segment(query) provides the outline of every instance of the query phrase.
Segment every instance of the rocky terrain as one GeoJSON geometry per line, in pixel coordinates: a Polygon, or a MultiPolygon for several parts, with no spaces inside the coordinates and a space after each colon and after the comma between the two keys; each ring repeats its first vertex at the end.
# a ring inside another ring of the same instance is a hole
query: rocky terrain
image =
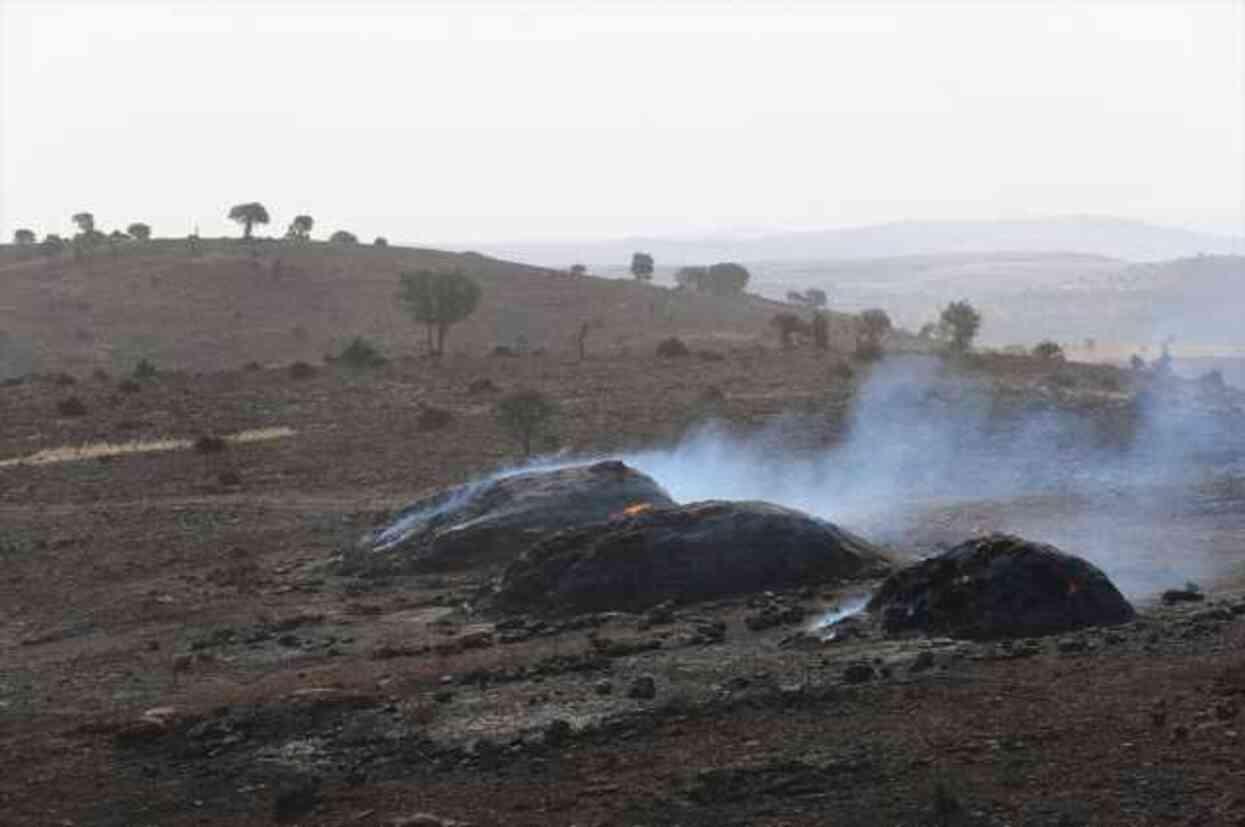
{"type": "Polygon", "coordinates": [[[1245,503],[1237,391],[1099,367],[1001,355],[932,362],[930,383],[844,353],[780,352],[766,333],[734,320],[711,327],[708,314],[684,330],[703,353],[663,360],[649,347],[576,355],[568,349],[494,357],[481,350],[440,361],[403,357],[364,371],[324,362],[157,371],[149,376],[41,373],[0,387],[0,822],[25,825],[303,824],[308,825],[1046,825],[1245,824],[1241,705],[1245,705],[1245,503]],[[953,626],[895,630],[865,604],[887,580],[996,530],[1057,547],[1112,582],[1132,609],[1072,626],[964,636],[953,626]],[[363,548],[452,551],[438,539],[458,522],[430,520],[429,509],[470,522],[513,513],[520,448],[493,419],[496,398],[525,385],[545,391],[561,408],[547,462],[617,489],[586,510],[546,487],[586,521],[564,529],[536,507],[519,541],[456,566],[342,566],[363,548]],[[560,580],[559,571],[628,554],[663,566],[617,592],[632,596],[694,566],[688,586],[728,571],[730,588],[666,591],[606,604],[627,567],[587,568],[587,579],[560,580]],[[699,451],[699,426],[712,418],[735,440],[699,451]],[[752,568],[756,546],[788,568],[752,568]],[[541,599],[494,602],[510,578],[517,593],[541,599]],[[693,554],[696,526],[717,532],[693,554]],[[783,530],[820,540],[782,545],[783,530]],[[421,410],[445,411],[433,428],[421,410]]]}

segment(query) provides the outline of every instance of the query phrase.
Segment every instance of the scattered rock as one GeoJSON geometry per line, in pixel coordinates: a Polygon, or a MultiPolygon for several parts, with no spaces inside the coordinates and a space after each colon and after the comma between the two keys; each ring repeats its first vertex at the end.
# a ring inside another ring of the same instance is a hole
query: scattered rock
{"type": "Polygon", "coordinates": [[[909,666],[909,672],[914,673],[918,673],[929,670],[934,667],[936,663],[936,659],[933,653],[929,651],[921,651],[913,660],[909,666]]]}
{"type": "Polygon", "coordinates": [[[613,686],[611,682],[607,680],[602,680],[595,684],[594,689],[596,694],[604,696],[612,694],[613,686]]]}
{"type": "Polygon", "coordinates": [[[273,803],[273,818],[279,822],[288,822],[312,811],[320,801],[319,792],[320,780],[313,776],[301,776],[278,785],[273,803]]]}
{"type": "Polygon", "coordinates": [[[1206,599],[1199,589],[1187,587],[1183,589],[1170,589],[1163,592],[1161,597],[1162,602],[1167,605],[1189,602],[1200,602],[1206,599]]]}
{"type": "Polygon", "coordinates": [[[843,679],[846,683],[853,684],[857,684],[871,681],[876,675],[875,671],[871,665],[864,663],[858,663],[848,666],[843,673],[843,679]]]}
{"type": "Polygon", "coordinates": [[[657,692],[655,679],[651,676],[647,675],[643,675],[634,679],[628,689],[627,696],[630,698],[642,700],[650,700],[656,697],[657,692]]]}
{"type": "Polygon", "coordinates": [[[871,598],[866,610],[881,616],[884,630],[889,633],[912,631],[972,639],[991,639],[1049,634],[1092,626],[1117,625],[1133,620],[1134,610],[1102,571],[1088,562],[1052,547],[1009,535],[996,534],[967,541],[939,555],[916,564],[889,577],[871,598]]]}

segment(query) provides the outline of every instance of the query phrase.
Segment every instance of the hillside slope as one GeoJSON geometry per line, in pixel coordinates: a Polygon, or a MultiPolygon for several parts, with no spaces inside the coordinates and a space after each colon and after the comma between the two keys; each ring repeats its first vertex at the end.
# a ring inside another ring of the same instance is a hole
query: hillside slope
{"type": "MultiPolygon", "coordinates": [[[[0,268],[0,363],[5,376],[38,371],[130,370],[143,357],[163,368],[214,370],[255,362],[317,361],[357,335],[374,339],[390,355],[421,353],[424,334],[401,312],[396,299],[399,273],[414,268],[460,268],[481,282],[484,297],[475,315],[451,331],[449,352],[483,354],[498,345],[570,352],[575,334],[585,322],[592,324],[588,349],[650,347],[656,338],[675,334],[697,340],[741,341],[763,336],[778,305],[759,297],[727,298],[686,294],[630,281],[583,278],[477,255],[405,248],[345,247],[316,243],[259,242],[253,251],[237,242],[205,241],[199,255],[191,257],[183,240],[124,246],[115,256],[103,251],[84,263],[68,258],[16,261],[10,256],[0,268]]],[[[850,326],[837,316],[832,331],[845,342],[850,342],[850,326]]]]}

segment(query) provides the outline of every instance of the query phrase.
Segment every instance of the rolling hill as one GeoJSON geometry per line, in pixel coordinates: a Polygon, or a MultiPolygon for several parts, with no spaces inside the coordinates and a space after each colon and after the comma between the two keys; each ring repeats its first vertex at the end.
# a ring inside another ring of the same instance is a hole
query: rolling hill
{"type": "Polygon", "coordinates": [[[497,346],[570,352],[573,338],[584,323],[590,323],[589,349],[651,347],[655,339],[673,334],[700,341],[740,341],[764,335],[777,304],[757,296],[729,299],[680,293],[631,281],[584,278],[478,255],[423,249],[261,241],[252,249],[234,240],[203,241],[198,255],[191,256],[184,240],[123,245],[115,256],[102,251],[86,262],[69,258],[19,260],[9,247],[0,258],[0,357],[5,375],[64,370],[81,373],[97,368],[123,373],[144,357],[162,368],[213,370],[257,362],[319,361],[357,335],[373,339],[391,356],[422,353],[423,334],[399,309],[396,299],[399,272],[417,268],[460,268],[482,283],[484,297],[475,315],[451,331],[449,353],[485,354],[497,346]]]}

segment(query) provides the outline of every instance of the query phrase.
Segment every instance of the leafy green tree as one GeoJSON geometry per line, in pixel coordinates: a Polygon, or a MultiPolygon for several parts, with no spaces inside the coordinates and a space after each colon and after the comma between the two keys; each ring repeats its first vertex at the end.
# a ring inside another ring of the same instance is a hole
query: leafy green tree
{"type": "Polygon", "coordinates": [[[582,277],[587,275],[587,266],[581,263],[576,263],[569,268],[570,275],[577,277],[582,277]]]}
{"type": "Polygon", "coordinates": [[[314,219],[309,215],[302,214],[295,217],[289,226],[286,236],[289,239],[302,241],[309,240],[311,231],[314,227],[314,219]]]}
{"type": "Polygon", "coordinates": [[[150,240],[151,234],[151,228],[148,224],[140,222],[133,222],[127,228],[128,234],[136,240],[144,242],[150,240]]]}
{"type": "Polygon", "coordinates": [[[88,212],[80,212],[72,216],[72,221],[78,228],[80,233],[86,235],[92,235],[95,231],[95,219],[92,213],[88,212]]]}
{"type": "Polygon", "coordinates": [[[374,247],[388,247],[389,245],[388,239],[382,236],[377,236],[373,243],[374,247]]]}
{"type": "Polygon", "coordinates": [[[537,390],[523,389],[509,395],[499,401],[494,412],[500,427],[521,442],[524,456],[528,458],[531,454],[533,440],[546,428],[556,413],[557,408],[554,402],[537,390]]]}
{"type": "Polygon", "coordinates": [[[969,350],[982,322],[981,314],[966,300],[949,303],[940,314],[940,325],[949,340],[951,349],[955,351],[962,352],[969,350]]]}
{"type": "Polygon", "coordinates": [[[820,308],[825,307],[828,303],[828,297],[826,292],[819,288],[810,288],[805,291],[805,297],[806,303],[815,308],[820,308]]]}
{"type": "Polygon", "coordinates": [[[358,243],[358,239],[356,235],[348,231],[342,230],[333,232],[329,239],[330,243],[345,245],[354,245],[358,243]]]}
{"type": "Polygon", "coordinates": [[[636,280],[645,281],[651,281],[654,273],[654,260],[652,255],[641,252],[637,252],[633,254],[630,268],[630,272],[636,280]]]}
{"type": "Polygon", "coordinates": [[[478,306],[482,293],[480,286],[460,270],[446,271],[418,270],[403,273],[400,277],[400,303],[413,320],[426,326],[429,349],[432,355],[439,356],[444,353],[445,340],[450,327],[470,316],[478,306]]]}
{"type": "Polygon", "coordinates": [[[248,202],[233,206],[228,213],[228,218],[243,226],[243,240],[251,240],[254,224],[267,225],[270,220],[269,214],[264,206],[257,202],[248,202]]]}

